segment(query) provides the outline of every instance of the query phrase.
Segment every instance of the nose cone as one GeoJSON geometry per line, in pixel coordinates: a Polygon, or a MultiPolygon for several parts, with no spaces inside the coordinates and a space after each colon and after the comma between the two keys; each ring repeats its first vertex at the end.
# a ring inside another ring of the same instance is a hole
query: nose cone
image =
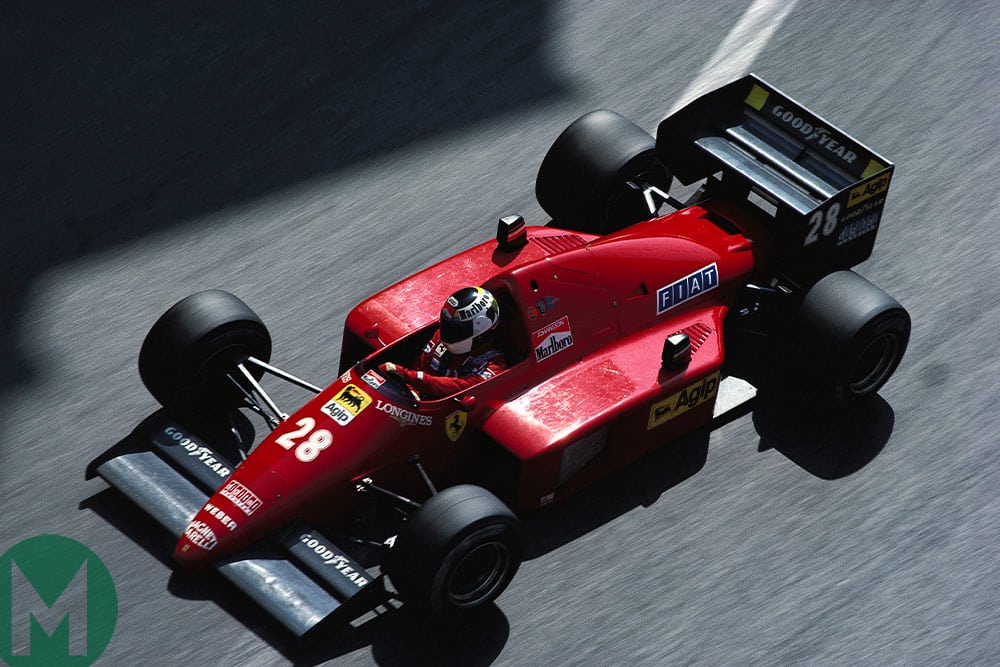
{"type": "Polygon", "coordinates": [[[197,570],[207,563],[224,557],[279,527],[287,518],[281,501],[286,497],[283,481],[273,470],[259,469],[248,459],[195,515],[182,534],[174,550],[174,558],[184,569],[197,570]]]}
{"type": "Polygon", "coordinates": [[[240,523],[235,515],[238,510],[228,501],[217,493],[199,511],[186,528],[175,547],[174,558],[183,566],[193,569],[200,567],[205,562],[219,558],[236,549],[245,541],[242,535],[247,529],[240,530],[240,523]]]}
{"type": "Polygon", "coordinates": [[[372,396],[372,389],[364,382],[349,382],[342,377],[272,431],[234,471],[224,484],[193,517],[176,546],[173,557],[185,568],[194,569],[225,557],[282,528],[293,520],[313,514],[327,515],[338,510],[339,504],[354,493],[352,480],[398,443],[403,428],[424,422],[407,421],[404,414],[417,419],[431,419],[372,396]]]}

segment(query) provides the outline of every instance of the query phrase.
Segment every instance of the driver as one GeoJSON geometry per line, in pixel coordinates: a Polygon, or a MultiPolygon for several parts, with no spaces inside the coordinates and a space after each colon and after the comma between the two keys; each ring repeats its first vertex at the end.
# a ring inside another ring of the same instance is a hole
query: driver
{"type": "Polygon", "coordinates": [[[413,370],[391,362],[383,363],[378,366],[379,371],[397,376],[417,391],[423,400],[440,398],[460,391],[492,377],[507,369],[507,363],[502,353],[492,345],[494,332],[499,324],[499,305],[492,293],[480,287],[466,287],[452,294],[446,301],[440,313],[440,326],[425,346],[419,360],[420,370],[413,370]]]}

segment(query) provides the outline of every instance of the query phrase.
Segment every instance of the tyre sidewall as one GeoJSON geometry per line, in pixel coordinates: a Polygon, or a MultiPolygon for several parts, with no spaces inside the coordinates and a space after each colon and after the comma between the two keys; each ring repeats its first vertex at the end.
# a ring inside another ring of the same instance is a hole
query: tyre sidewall
{"type": "Polygon", "coordinates": [[[251,355],[266,362],[270,358],[271,338],[261,319],[238,298],[219,289],[194,294],[180,301],[162,315],[150,330],[140,350],[138,365],[140,376],[152,395],[169,411],[176,414],[205,415],[230,409],[243,402],[240,393],[224,376],[239,361],[251,355]]]}
{"type": "Polygon", "coordinates": [[[517,529],[512,522],[501,521],[485,521],[460,533],[446,551],[437,566],[430,592],[430,608],[437,613],[455,611],[465,608],[476,608],[484,606],[495,600],[511,581],[517,570],[521,556],[520,550],[512,550],[517,529]],[[505,551],[505,556],[509,561],[500,574],[492,578],[489,594],[466,605],[455,602],[449,592],[453,585],[453,579],[458,573],[458,569],[465,558],[478,548],[488,548],[488,544],[499,544],[505,551]]]}
{"type": "MultiPolygon", "coordinates": [[[[845,407],[875,394],[888,380],[899,365],[908,343],[910,331],[910,318],[907,312],[897,301],[863,278],[850,271],[841,271],[829,275],[817,282],[806,294],[793,325],[795,332],[795,364],[804,380],[807,395],[830,407],[845,407]],[[891,358],[879,360],[880,371],[871,381],[852,387],[852,381],[858,374],[861,357],[873,342],[882,340],[891,348],[891,358]]],[[[803,387],[803,382],[795,382],[796,386],[803,387]]]]}
{"type": "Polygon", "coordinates": [[[384,567],[404,601],[438,614],[486,606],[502,593],[518,569],[523,554],[523,538],[519,521],[505,505],[486,490],[468,484],[444,490],[430,499],[412,515],[397,537],[396,542],[387,554],[384,567]],[[493,541],[501,542],[508,553],[511,562],[489,596],[471,605],[457,606],[448,596],[448,583],[462,559],[478,546],[493,541]]]}
{"type": "MultiPolygon", "coordinates": [[[[542,161],[536,179],[536,199],[561,228],[590,233],[603,234],[650,217],[646,207],[623,201],[627,182],[645,173],[657,172],[657,179],[669,186],[669,178],[656,156],[654,138],[620,114],[606,110],[597,110],[584,115],[566,128],[554,142],[542,161]]],[[[641,197],[632,198],[641,203],[641,197]]]]}
{"type": "Polygon", "coordinates": [[[909,318],[902,308],[881,312],[870,320],[845,347],[838,361],[832,366],[830,386],[835,404],[843,406],[862,400],[876,393],[889,379],[900,363],[907,344],[909,332],[909,318]],[[866,384],[860,392],[852,389],[852,379],[858,375],[861,357],[870,346],[877,343],[880,338],[891,338],[895,351],[890,359],[880,360],[877,380],[866,384]]]}

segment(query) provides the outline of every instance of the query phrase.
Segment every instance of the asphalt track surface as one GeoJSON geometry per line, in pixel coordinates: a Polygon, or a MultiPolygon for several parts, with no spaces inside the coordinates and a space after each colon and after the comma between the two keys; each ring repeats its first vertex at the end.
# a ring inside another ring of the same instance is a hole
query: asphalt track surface
{"type": "Polygon", "coordinates": [[[368,8],[366,3],[138,4],[117,7],[8,2],[0,12],[0,246],[4,262],[0,327],[0,473],[5,497],[0,550],[41,532],[65,535],[87,544],[104,560],[116,583],[120,606],[117,628],[100,664],[463,664],[1000,664],[1000,391],[997,387],[1000,266],[996,252],[1000,126],[1000,5],[992,1],[942,2],[801,2],[784,12],[765,2],[499,3],[436,2],[420,9],[368,8]],[[333,378],[345,312],[368,293],[492,234],[497,216],[517,211],[536,225],[547,221],[533,198],[534,171],[552,139],[575,117],[592,108],[613,107],[651,131],[690,87],[709,86],[753,70],[898,163],[875,253],[858,271],[899,299],[913,314],[913,338],[901,369],[865,413],[850,420],[803,420],[779,406],[763,407],[705,436],[691,438],[529,523],[532,552],[496,608],[458,628],[435,627],[402,612],[390,613],[318,645],[301,646],[219,579],[176,576],[169,566],[170,539],[98,481],[83,481],[84,463],[124,436],[155,407],[134,370],[138,347],[150,323],[173,301],[208,286],[240,294],[271,326],[277,363],[317,382],[333,378]]]}

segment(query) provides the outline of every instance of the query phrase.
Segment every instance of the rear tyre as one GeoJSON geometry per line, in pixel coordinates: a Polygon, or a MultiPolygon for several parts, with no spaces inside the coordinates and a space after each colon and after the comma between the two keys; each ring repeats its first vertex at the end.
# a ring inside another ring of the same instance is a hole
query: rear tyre
{"type": "Polygon", "coordinates": [[[896,300],[862,277],[850,271],[839,271],[826,276],[809,289],[798,312],[798,328],[806,374],[815,384],[822,400],[836,407],[845,407],[875,395],[896,370],[907,347],[911,328],[910,315],[896,300]]]}
{"type": "Polygon", "coordinates": [[[621,115],[609,110],[596,110],[582,116],[565,129],[552,145],[541,164],[536,179],[536,199],[561,228],[596,234],[608,233],[651,217],[640,192],[626,184],[641,177],[665,190],[669,188],[670,177],[655,157],[655,142],[652,136],[621,115]]]}
{"type": "Polygon", "coordinates": [[[508,507],[486,490],[474,485],[461,485],[446,489],[433,496],[411,515],[385,558],[384,568],[404,602],[439,614],[477,609],[490,604],[504,591],[519,567],[523,551],[523,540],[520,523],[508,507]]]}
{"type": "MultiPolygon", "coordinates": [[[[236,296],[222,290],[208,290],[188,296],[166,311],[152,326],[141,347],[138,362],[140,376],[150,393],[171,413],[202,417],[230,410],[242,404],[244,396],[226,375],[237,377],[236,365],[251,356],[267,362],[270,358],[271,339],[268,331],[258,316],[236,296]]],[[[261,371],[252,369],[256,377],[260,377],[261,371]]]]}

